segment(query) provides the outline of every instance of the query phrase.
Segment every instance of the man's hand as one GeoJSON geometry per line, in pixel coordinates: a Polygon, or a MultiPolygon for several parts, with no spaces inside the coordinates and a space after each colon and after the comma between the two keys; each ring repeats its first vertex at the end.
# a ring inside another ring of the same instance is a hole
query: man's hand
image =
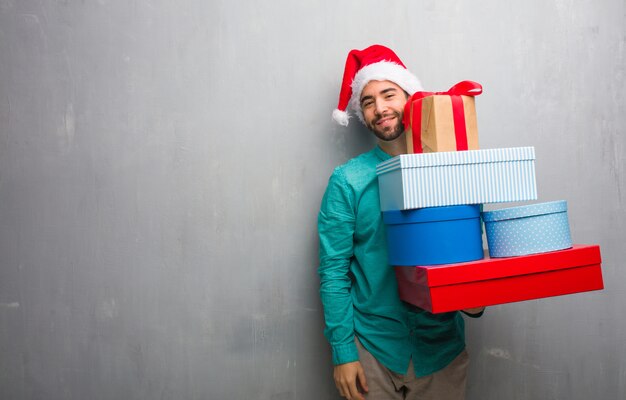
{"type": "Polygon", "coordinates": [[[347,363],[338,365],[334,367],[334,380],[341,396],[349,400],[363,400],[364,398],[358,388],[359,385],[365,392],[368,392],[368,387],[364,371],[359,361],[347,363]]]}
{"type": "Polygon", "coordinates": [[[485,307],[479,307],[475,308],[472,308],[461,310],[468,314],[476,315],[484,311],[485,309],[485,307]]]}

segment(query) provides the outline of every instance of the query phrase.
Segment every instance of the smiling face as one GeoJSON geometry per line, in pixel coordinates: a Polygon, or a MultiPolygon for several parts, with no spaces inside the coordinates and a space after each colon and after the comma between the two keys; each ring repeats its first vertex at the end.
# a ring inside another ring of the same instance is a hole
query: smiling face
{"type": "Polygon", "coordinates": [[[407,95],[404,90],[394,83],[389,81],[373,81],[368,83],[362,91],[360,101],[362,111],[366,126],[377,136],[379,140],[387,142],[395,140],[402,135],[404,128],[402,122],[403,112],[407,99],[407,95]]]}

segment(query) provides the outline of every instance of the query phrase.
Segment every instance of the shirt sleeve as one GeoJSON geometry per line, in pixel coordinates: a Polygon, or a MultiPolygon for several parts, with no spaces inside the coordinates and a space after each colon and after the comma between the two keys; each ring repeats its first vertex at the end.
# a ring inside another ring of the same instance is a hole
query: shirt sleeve
{"type": "Polygon", "coordinates": [[[331,345],[333,364],[337,365],[358,360],[358,353],[354,339],[353,304],[351,294],[352,280],[350,276],[350,266],[354,251],[355,211],[354,206],[354,194],[347,184],[344,176],[337,168],[330,177],[329,183],[323,198],[318,219],[318,229],[320,244],[319,254],[320,260],[318,271],[320,278],[320,296],[324,308],[325,326],[324,334],[331,345]]]}

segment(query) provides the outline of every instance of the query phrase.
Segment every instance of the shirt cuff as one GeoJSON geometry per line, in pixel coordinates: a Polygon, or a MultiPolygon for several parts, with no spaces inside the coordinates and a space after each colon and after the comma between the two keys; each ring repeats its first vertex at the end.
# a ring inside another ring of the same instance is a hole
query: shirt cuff
{"type": "Polygon", "coordinates": [[[353,342],[347,344],[339,345],[332,346],[332,360],[334,365],[337,365],[351,362],[360,360],[359,359],[358,351],[355,343],[353,342]]]}

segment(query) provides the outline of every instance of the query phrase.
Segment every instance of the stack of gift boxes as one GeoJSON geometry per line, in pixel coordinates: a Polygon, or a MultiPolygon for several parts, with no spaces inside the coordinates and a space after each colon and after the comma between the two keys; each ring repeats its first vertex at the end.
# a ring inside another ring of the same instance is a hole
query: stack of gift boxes
{"type": "Polygon", "coordinates": [[[534,147],[479,149],[474,97],[482,92],[482,87],[475,82],[463,81],[446,92],[432,93],[418,92],[409,99],[404,111],[408,154],[397,156],[377,166],[381,207],[387,230],[389,261],[395,268],[400,296],[403,300],[434,313],[444,312],[602,289],[601,259],[599,245],[572,245],[565,201],[542,203],[483,212],[482,204],[537,200],[534,147]],[[489,254],[483,251],[482,228],[484,224],[489,254]]]}

